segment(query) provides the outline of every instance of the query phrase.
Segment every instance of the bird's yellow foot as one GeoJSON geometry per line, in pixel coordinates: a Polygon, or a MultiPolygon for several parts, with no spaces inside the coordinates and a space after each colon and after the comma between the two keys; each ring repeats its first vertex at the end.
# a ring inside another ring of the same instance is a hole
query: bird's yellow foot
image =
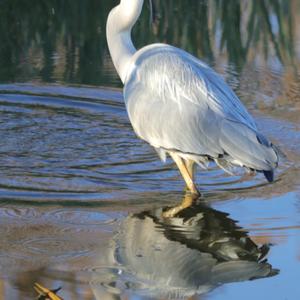
{"type": "Polygon", "coordinates": [[[197,189],[195,185],[193,185],[192,188],[190,188],[187,186],[186,185],[185,192],[188,194],[192,195],[193,199],[196,199],[200,197],[201,195],[201,194],[198,189],[197,189]]]}
{"type": "Polygon", "coordinates": [[[200,194],[197,190],[197,193],[191,193],[189,190],[185,195],[183,199],[181,204],[177,206],[175,206],[162,213],[162,216],[165,218],[171,218],[184,209],[189,207],[199,198],[200,194]]]}
{"type": "Polygon", "coordinates": [[[35,283],[34,286],[34,288],[38,294],[37,300],[63,300],[62,298],[55,294],[61,289],[60,287],[54,290],[50,290],[44,287],[38,283],[35,283]]]}

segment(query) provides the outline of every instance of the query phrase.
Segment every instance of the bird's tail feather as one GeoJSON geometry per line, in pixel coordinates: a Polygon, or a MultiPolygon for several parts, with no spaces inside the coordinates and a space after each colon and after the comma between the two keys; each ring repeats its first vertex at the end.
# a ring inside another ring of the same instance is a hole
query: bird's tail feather
{"type": "Polygon", "coordinates": [[[273,170],[267,171],[264,170],[263,173],[265,177],[268,181],[269,182],[273,182],[274,180],[274,172],[273,170]]]}
{"type": "Polygon", "coordinates": [[[242,166],[251,169],[263,172],[268,181],[273,181],[274,179],[273,170],[277,167],[278,161],[278,155],[274,146],[261,134],[244,124],[228,120],[225,120],[222,125],[221,129],[220,142],[221,146],[226,154],[224,157],[228,156],[230,163],[242,166]]]}

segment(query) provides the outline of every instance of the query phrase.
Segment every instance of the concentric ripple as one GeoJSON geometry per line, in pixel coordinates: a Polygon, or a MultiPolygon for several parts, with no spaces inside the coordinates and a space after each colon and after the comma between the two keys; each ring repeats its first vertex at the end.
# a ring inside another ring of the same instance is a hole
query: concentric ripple
{"type": "MultiPolygon", "coordinates": [[[[122,197],[127,193],[131,194],[142,192],[166,192],[183,191],[183,182],[171,161],[162,165],[153,149],[135,136],[128,119],[120,91],[90,88],[83,88],[56,86],[36,86],[24,85],[0,85],[0,194],[2,199],[46,202],[61,201],[101,201],[107,199],[116,199],[122,197]]],[[[200,170],[198,180],[200,188],[205,191],[247,189],[264,185],[264,180],[261,175],[255,177],[231,176],[213,166],[208,170],[200,170]]]]}

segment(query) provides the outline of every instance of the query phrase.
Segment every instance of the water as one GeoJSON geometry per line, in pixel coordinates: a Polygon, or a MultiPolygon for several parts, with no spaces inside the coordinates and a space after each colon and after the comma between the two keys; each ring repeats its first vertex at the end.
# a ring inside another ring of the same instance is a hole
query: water
{"type": "Polygon", "coordinates": [[[299,4],[295,1],[208,1],[157,1],[160,18],[154,29],[150,28],[147,8],[133,34],[138,46],[155,41],[164,41],[186,49],[205,60],[225,78],[254,116],[260,129],[285,153],[273,184],[267,184],[263,176],[230,176],[212,165],[209,170],[198,170],[197,184],[203,192],[202,200],[170,221],[160,217],[163,210],[181,201],[184,196],[183,181],[171,160],[162,165],[153,149],[136,137],[132,130],[123,104],[121,86],[108,55],[104,33],[106,14],[116,2],[90,0],[83,3],[79,1],[41,1],[34,5],[5,1],[0,4],[1,23],[0,30],[0,252],[0,299],[35,299],[34,283],[38,282],[49,288],[63,287],[58,293],[65,299],[213,299],[297,299],[299,295],[300,220],[299,177],[300,173],[299,72],[300,53],[299,30],[296,25],[300,17],[299,4]]]}

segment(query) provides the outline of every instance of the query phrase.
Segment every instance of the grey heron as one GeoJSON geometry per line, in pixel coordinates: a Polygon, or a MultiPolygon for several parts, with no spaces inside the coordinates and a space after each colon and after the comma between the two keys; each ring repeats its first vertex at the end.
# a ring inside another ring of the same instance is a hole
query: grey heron
{"type": "Polygon", "coordinates": [[[266,178],[270,182],[274,180],[274,170],[278,164],[278,155],[275,148],[258,130],[254,120],[232,90],[218,74],[203,62],[185,51],[167,44],[150,44],[136,51],[131,38],[131,30],[139,17],[143,6],[143,0],[121,0],[119,4],[111,10],[107,22],[107,39],[110,53],[115,67],[124,85],[124,99],[130,121],[136,134],[155,148],[162,160],[166,160],[166,154],[170,155],[175,162],[181,173],[191,194],[200,195],[194,182],[194,170],[195,164],[206,167],[209,161],[214,161],[227,172],[234,164],[250,171],[263,172],[266,178]]]}

